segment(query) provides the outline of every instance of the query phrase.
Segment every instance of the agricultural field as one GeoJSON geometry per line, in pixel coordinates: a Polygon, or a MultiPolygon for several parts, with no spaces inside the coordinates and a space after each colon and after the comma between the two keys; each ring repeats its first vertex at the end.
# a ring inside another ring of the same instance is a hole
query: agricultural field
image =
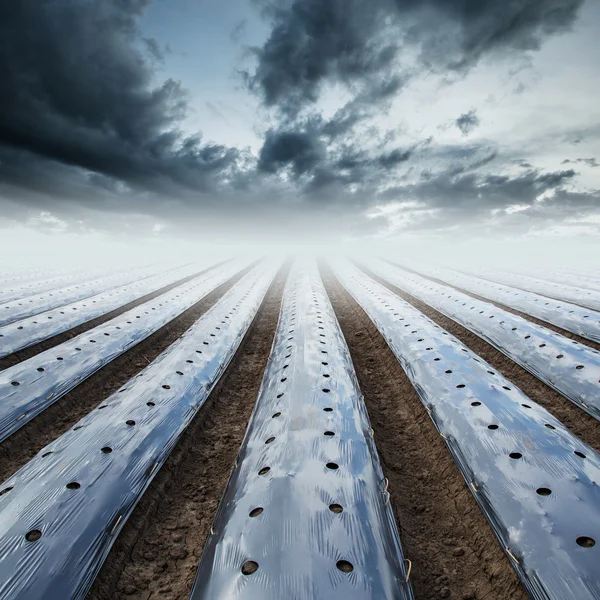
{"type": "Polygon", "coordinates": [[[92,269],[0,269],[0,600],[435,600],[599,600],[600,593],[600,277],[592,272],[457,270],[395,257],[243,257],[169,264],[109,265],[92,269]]]}

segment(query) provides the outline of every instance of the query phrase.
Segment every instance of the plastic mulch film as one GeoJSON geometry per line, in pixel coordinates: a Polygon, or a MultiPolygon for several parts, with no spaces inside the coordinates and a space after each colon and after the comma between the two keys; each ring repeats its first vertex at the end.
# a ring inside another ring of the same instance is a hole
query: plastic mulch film
{"type": "Polygon", "coordinates": [[[594,290],[600,293],[600,273],[597,273],[595,277],[588,274],[564,270],[564,271],[552,269],[528,268],[518,274],[544,280],[547,282],[558,283],[578,288],[583,288],[589,290],[594,290]]]}
{"type": "Polygon", "coordinates": [[[93,301],[91,297],[97,294],[140,281],[157,274],[158,269],[143,269],[124,273],[114,274],[97,279],[81,282],[77,282],[67,286],[22,298],[14,301],[0,304],[0,326],[6,325],[57,308],[82,299],[93,301]]]}
{"type": "Polygon", "coordinates": [[[596,342],[600,342],[600,313],[577,305],[559,301],[541,295],[450,270],[433,267],[419,267],[415,270],[490,300],[520,311],[596,342]]]}
{"type": "Polygon", "coordinates": [[[588,307],[588,308],[600,311],[600,291],[572,284],[566,285],[564,281],[561,283],[551,282],[535,277],[511,273],[495,269],[483,268],[479,268],[475,272],[478,277],[482,277],[489,281],[509,286],[542,295],[548,298],[553,298],[566,302],[588,307]]]}
{"type": "Polygon", "coordinates": [[[269,263],[260,265],[247,274],[208,311],[178,340],[145,369],[108,398],[74,427],[45,448],[5,483],[0,490],[0,596],[4,600],[79,600],[84,598],[112,545],[134,507],[225,370],[248,329],[280,264],[269,263]]]}
{"type": "Polygon", "coordinates": [[[220,285],[224,283],[249,264],[249,260],[244,259],[226,264],[169,291],[65,342],[0,372],[0,441],[11,435],[26,423],[103,366],[146,338],[199,301],[220,285]]]}
{"type": "Polygon", "coordinates": [[[198,264],[170,270],[167,272],[145,278],[123,286],[112,289],[79,301],[68,304],[4,326],[0,326],[0,358],[61,333],[93,319],[111,312],[125,305],[157,290],[193,275],[199,273],[203,270],[203,266],[198,264]]]}
{"type": "Polygon", "coordinates": [[[14,282],[13,284],[3,285],[0,289],[0,304],[5,304],[20,299],[63,287],[79,283],[83,283],[97,278],[117,273],[122,273],[125,269],[114,267],[104,267],[85,270],[86,269],[79,269],[62,273],[56,273],[48,277],[47,273],[41,278],[36,278],[32,281],[20,282],[14,282]]]}
{"type": "Polygon", "coordinates": [[[230,480],[200,562],[191,599],[196,600],[284,600],[327,600],[413,599],[397,531],[363,399],[357,383],[347,347],[313,260],[295,264],[285,289],[278,328],[257,402],[230,480]]]}
{"type": "Polygon", "coordinates": [[[453,288],[437,283],[383,262],[373,260],[368,262],[368,266],[373,272],[464,326],[482,338],[594,417],[600,420],[600,352],[487,302],[478,300],[453,288]]]}
{"type": "Polygon", "coordinates": [[[599,600],[600,591],[600,455],[576,437],[547,411],[535,403],[482,359],[412,306],[347,262],[334,262],[334,272],[342,284],[367,313],[384,337],[408,376],[506,554],[530,596],[537,600],[599,600]]]}

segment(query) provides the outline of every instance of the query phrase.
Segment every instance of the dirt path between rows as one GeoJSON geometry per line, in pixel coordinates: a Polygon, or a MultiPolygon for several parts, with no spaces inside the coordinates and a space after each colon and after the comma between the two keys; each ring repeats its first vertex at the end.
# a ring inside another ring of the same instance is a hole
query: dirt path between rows
{"type": "Polygon", "coordinates": [[[444,329],[456,337],[466,346],[488,362],[497,370],[516,385],[528,396],[551,413],[577,436],[596,450],[600,452],[600,425],[597,420],[541,381],[483,339],[431,307],[399,289],[365,269],[367,274],[414,306],[444,329]]]}
{"type": "Polygon", "coordinates": [[[340,286],[327,268],[322,268],[322,275],[348,345],[366,402],[385,476],[389,479],[392,505],[397,520],[406,557],[412,561],[412,579],[416,600],[431,600],[447,598],[461,600],[525,600],[527,596],[442,440],[405,373],[377,329],[351,296],[340,286]]]}
{"type": "Polygon", "coordinates": [[[36,355],[44,351],[56,346],[78,335],[112,319],[135,307],[151,300],[162,294],[167,292],[176,287],[184,284],[194,278],[215,268],[225,263],[221,262],[209,268],[201,270],[194,274],[179,280],[169,285],[165,286],[128,303],[110,312],[88,321],[66,331],[9,355],[0,359],[0,371],[15,365],[36,355]]]}
{"type": "Polygon", "coordinates": [[[111,551],[88,596],[88,600],[187,600],[206,539],[243,438],[268,359],[278,319],[283,289],[288,272],[286,267],[274,281],[240,349],[204,408],[187,430],[132,514],[111,551]]]}
{"type": "Polygon", "coordinates": [[[0,482],[5,480],[33,457],[39,451],[70,428],[106,398],[113,393],[144,368],[173,343],[221,297],[247,270],[218,287],[204,298],[150,336],[106,365],[45,410],[10,437],[0,444],[0,482]]]}

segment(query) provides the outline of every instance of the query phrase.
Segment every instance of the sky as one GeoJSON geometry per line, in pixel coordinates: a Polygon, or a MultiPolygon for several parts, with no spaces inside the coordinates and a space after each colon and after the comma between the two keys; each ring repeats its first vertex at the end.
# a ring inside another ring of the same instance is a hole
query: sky
{"type": "Polygon", "coordinates": [[[69,239],[103,242],[135,240],[139,247],[188,251],[198,241],[230,248],[240,244],[386,248],[434,255],[472,257],[483,249],[518,262],[525,254],[542,261],[586,261],[600,254],[600,3],[595,0],[145,0],[21,0],[0,5],[0,244],[11,249],[30,240],[34,253],[46,243],[58,248],[69,239]]]}

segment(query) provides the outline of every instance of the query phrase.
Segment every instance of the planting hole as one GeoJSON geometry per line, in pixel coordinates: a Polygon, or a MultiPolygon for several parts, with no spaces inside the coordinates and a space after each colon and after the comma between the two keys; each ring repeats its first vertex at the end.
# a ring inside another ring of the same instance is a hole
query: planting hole
{"type": "Polygon", "coordinates": [[[343,507],[339,504],[332,504],[328,506],[330,510],[331,511],[337,514],[343,512],[343,507]]]}
{"type": "Polygon", "coordinates": [[[25,536],[26,540],[30,542],[34,542],[38,540],[42,537],[42,532],[39,530],[30,530],[25,536]]]}
{"type": "Polygon", "coordinates": [[[336,567],[341,571],[345,573],[349,573],[353,571],[354,568],[352,564],[348,561],[344,560],[341,560],[336,563],[336,567]]]}
{"type": "Polygon", "coordinates": [[[324,434],[325,436],[329,436],[330,437],[335,435],[336,434],[332,431],[325,431],[324,434]]]}
{"type": "Polygon", "coordinates": [[[538,488],[536,491],[537,494],[543,496],[548,496],[551,494],[551,490],[549,488],[541,487],[542,488],[538,488]]]}
{"type": "Polygon", "coordinates": [[[71,482],[66,485],[66,486],[68,489],[75,490],[80,488],[82,486],[77,482],[71,482]]]}
{"type": "Polygon", "coordinates": [[[127,420],[126,423],[129,426],[134,426],[136,424],[134,420],[127,420]]]}
{"type": "Polygon", "coordinates": [[[270,471],[270,467],[264,467],[257,473],[260,475],[264,475],[270,471]]]}
{"type": "Polygon", "coordinates": [[[162,385],[162,388],[167,390],[170,389],[170,386],[165,384],[166,385],[162,385]]]}
{"type": "Polygon", "coordinates": [[[269,438],[265,441],[265,444],[269,444],[273,442],[276,438],[273,436],[269,438]]]}
{"type": "Polygon", "coordinates": [[[277,412],[271,416],[273,417],[271,418],[276,418],[280,416],[281,414],[281,412],[277,412]]]}
{"type": "Polygon", "coordinates": [[[596,542],[593,538],[585,536],[581,536],[576,539],[576,543],[580,546],[586,548],[590,548],[594,546],[596,542]]]}
{"type": "Polygon", "coordinates": [[[512,452],[514,453],[510,453],[509,456],[512,459],[518,459],[522,458],[522,454],[518,452],[512,452]]]}
{"type": "Polygon", "coordinates": [[[498,428],[499,426],[495,424],[490,424],[489,426],[488,424],[488,429],[493,430],[499,429],[498,428]]]}
{"type": "Polygon", "coordinates": [[[324,388],[321,390],[325,393],[330,393],[331,390],[328,388],[324,388]]]}
{"type": "Polygon", "coordinates": [[[333,408],[329,407],[327,407],[323,409],[326,412],[332,412],[333,410],[333,408]]]}
{"type": "Polygon", "coordinates": [[[37,370],[39,372],[43,372],[46,370],[42,367],[38,367],[37,370]]]}
{"type": "Polygon", "coordinates": [[[481,402],[477,401],[471,403],[471,406],[480,406],[481,404],[481,402]]]}
{"type": "Polygon", "coordinates": [[[262,507],[258,507],[254,509],[249,513],[249,516],[253,518],[258,516],[263,512],[263,508],[262,507]]]}
{"type": "Polygon", "coordinates": [[[254,573],[258,570],[259,566],[257,562],[253,561],[247,561],[243,563],[242,568],[241,570],[244,575],[250,575],[254,573]]]}
{"type": "Polygon", "coordinates": [[[101,452],[107,454],[112,452],[112,448],[107,446],[108,447],[105,447],[101,448],[101,452]]]}
{"type": "Polygon", "coordinates": [[[574,451],[574,454],[582,458],[586,458],[586,455],[583,453],[579,451],[574,451]]]}
{"type": "Polygon", "coordinates": [[[155,403],[150,401],[146,403],[148,405],[146,406],[153,407],[155,406],[155,403]]]}
{"type": "Polygon", "coordinates": [[[545,424],[545,426],[546,428],[554,430],[556,428],[550,424],[545,424]]]}
{"type": "Polygon", "coordinates": [[[332,462],[328,462],[326,465],[327,468],[331,470],[337,470],[339,467],[339,465],[335,463],[332,462]]]}

